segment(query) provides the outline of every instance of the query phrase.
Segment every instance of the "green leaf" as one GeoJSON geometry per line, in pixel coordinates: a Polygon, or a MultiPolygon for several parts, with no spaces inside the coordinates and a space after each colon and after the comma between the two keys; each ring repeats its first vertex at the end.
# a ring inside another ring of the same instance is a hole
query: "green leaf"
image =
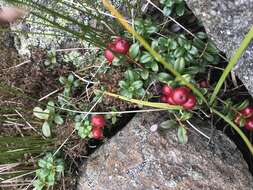
{"type": "Polygon", "coordinates": [[[128,91],[129,90],[124,89],[120,91],[120,94],[125,97],[130,98],[132,98],[133,97],[133,93],[128,91]]]}
{"type": "Polygon", "coordinates": [[[135,80],[135,76],[133,71],[129,69],[129,71],[128,69],[125,73],[125,76],[128,80],[133,81],[135,80]]]}
{"type": "Polygon", "coordinates": [[[136,93],[139,97],[143,97],[145,94],[145,90],[142,88],[141,88],[137,90],[136,93]]]}
{"type": "Polygon", "coordinates": [[[117,119],[117,117],[112,117],[112,124],[114,125],[116,123],[117,119]]]}
{"type": "Polygon", "coordinates": [[[157,27],[153,26],[150,26],[145,28],[147,33],[150,34],[155,33],[157,31],[157,27]]]}
{"type": "Polygon", "coordinates": [[[150,63],[152,71],[156,72],[159,71],[159,67],[157,63],[158,62],[151,62],[151,65],[150,63]]]}
{"type": "Polygon", "coordinates": [[[49,116],[49,110],[47,110],[43,111],[40,107],[35,107],[33,110],[33,112],[34,116],[35,116],[40,119],[44,120],[48,120],[49,116]]]}
{"type": "Polygon", "coordinates": [[[54,121],[55,123],[59,125],[62,125],[64,122],[63,118],[58,114],[56,116],[55,114],[54,121]]]}
{"type": "Polygon", "coordinates": [[[198,49],[196,47],[192,46],[189,52],[189,53],[193,55],[197,55],[198,53],[198,49]]]}
{"type": "Polygon", "coordinates": [[[119,84],[120,88],[127,88],[128,86],[127,82],[122,80],[118,82],[120,83],[119,84]]]}
{"type": "Polygon", "coordinates": [[[46,183],[44,183],[38,179],[36,180],[32,183],[35,188],[35,190],[42,190],[44,188],[45,184],[46,183]]]}
{"type": "Polygon", "coordinates": [[[53,113],[51,114],[55,113],[55,105],[53,101],[49,101],[47,104],[47,109],[51,112],[49,113],[53,113]]]}
{"type": "Polygon", "coordinates": [[[235,110],[239,110],[239,111],[243,109],[244,109],[249,106],[249,100],[244,100],[243,102],[238,105],[233,106],[237,109],[235,110]]]}
{"type": "Polygon", "coordinates": [[[68,82],[73,83],[74,79],[74,78],[73,74],[69,74],[68,77],[68,82]]]}
{"type": "Polygon", "coordinates": [[[178,126],[178,123],[174,120],[170,120],[172,119],[168,120],[167,120],[161,123],[160,126],[162,129],[168,129],[173,128],[178,126]]]}
{"type": "Polygon", "coordinates": [[[177,59],[178,58],[183,56],[185,52],[184,48],[180,47],[178,48],[174,51],[174,55],[177,59]]]}
{"type": "Polygon", "coordinates": [[[210,54],[206,52],[203,54],[204,60],[205,58],[208,62],[212,63],[214,61],[214,57],[210,54]]]}
{"type": "Polygon", "coordinates": [[[186,144],[188,140],[187,132],[185,128],[181,126],[179,127],[178,128],[178,135],[177,133],[178,138],[178,142],[181,144],[186,144]]]}
{"type": "Polygon", "coordinates": [[[40,159],[38,162],[39,167],[44,168],[46,165],[46,161],[44,159],[40,159]]]}
{"type": "Polygon", "coordinates": [[[214,54],[218,54],[219,52],[219,50],[218,50],[213,42],[209,41],[207,45],[207,46],[206,50],[210,53],[214,54]]]}
{"type": "Polygon", "coordinates": [[[207,38],[207,34],[203,32],[199,32],[195,35],[200,39],[203,40],[207,38]]]}
{"type": "Polygon", "coordinates": [[[48,176],[47,178],[47,182],[48,186],[53,186],[55,182],[55,173],[51,172],[48,176]]]}
{"type": "Polygon", "coordinates": [[[149,71],[145,69],[143,69],[140,74],[141,74],[141,76],[143,80],[147,80],[149,76],[149,71]]]}
{"type": "Polygon", "coordinates": [[[134,59],[138,56],[140,49],[139,43],[135,43],[133,44],[132,44],[129,50],[129,54],[132,59],[134,59]]]}
{"type": "Polygon", "coordinates": [[[174,66],[175,70],[176,70],[180,73],[182,73],[184,71],[185,67],[185,61],[183,57],[179,57],[181,58],[177,58],[177,60],[175,62],[174,66]]]}
{"type": "Polygon", "coordinates": [[[66,81],[66,78],[62,76],[60,76],[59,81],[62,85],[64,85],[66,81]]]}
{"type": "Polygon", "coordinates": [[[197,66],[190,66],[192,67],[187,67],[184,72],[185,74],[194,75],[199,73],[203,73],[204,71],[205,70],[201,67],[197,66]]]}
{"type": "Polygon", "coordinates": [[[144,52],[141,57],[140,60],[141,63],[147,63],[151,61],[152,61],[153,58],[152,57],[148,52],[144,52]]]}
{"type": "Polygon", "coordinates": [[[140,81],[136,81],[131,84],[131,86],[135,88],[136,89],[142,88],[143,84],[143,82],[139,80],[140,81]]]}
{"type": "Polygon", "coordinates": [[[183,121],[185,121],[191,118],[193,114],[190,112],[182,111],[181,114],[180,120],[183,121]]]}
{"type": "Polygon", "coordinates": [[[172,7],[166,6],[165,6],[163,10],[163,14],[166,16],[170,16],[172,12],[172,7]]]}
{"type": "Polygon", "coordinates": [[[45,121],[43,124],[42,128],[42,132],[45,137],[50,137],[51,135],[51,131],[49,123],[45,121]]]}
{"type": "Polygon", "coordinates": [[[80,86],[81,82],[80,80],[75,80],[73,86],[76,88],[80,86]]]}
{"type": "Polygon", "coordinates": [[[159,73],[157,77],[157,81],[158,80],[161,82],[165,83],[171,79],[172,79],[172,76],[170,74],[162,72],[163,73],[159,73]]]}
{"type": "Polygon", "coordinates": [[[181,4],[176,4],[176,14],[179,16],[183,16],[185,11],[185,7],[184,3],[179,3],[181,4]]]}

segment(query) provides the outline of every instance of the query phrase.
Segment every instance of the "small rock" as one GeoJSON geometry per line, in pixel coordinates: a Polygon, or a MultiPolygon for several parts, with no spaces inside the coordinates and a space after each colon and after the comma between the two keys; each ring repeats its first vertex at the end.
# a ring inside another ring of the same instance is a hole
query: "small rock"
{"type": "MultiPolygon", "coordinates": [[[[245,36],[253,25],[253,0],[235,0],[231,1],[221,0],[185,0],[189,7],[202,22],[206,30],[206,31],[221,51],[225,52],[228,58],[232,56],[239,47],[245,36]]],[[[253,96],[253,74],[252,76],[253,68],[253,44],[251,44],[246,51],[234,69],[236,74],[242,81],[245,85],[251,95],[253,96]]]]}
{"type": "MultiPolygon", "coordinates": [[[[162,113],[146,113],[141,115],[137,115],[119,134],[115,136],[94,153],[81,168],[81,174],[78,186],[78,190],[155,190],[159,189],[162,190],[216,190],[236,190],[240,189],[247,190],[253,190],[253,179],[241,154],[230,140],[220,132],[217,131],[213,138],[214,144],[208,144],[205,139],[198,135],[189,131],[189,142],[185,145],[179,145],[177,141],[176,129],[151,132],[149,128],[162,122],[160,118],[164,118],[162,113]]],[[[204,125],[201,129],[211,133],[210,129],[205,129],[204,125]]]]}

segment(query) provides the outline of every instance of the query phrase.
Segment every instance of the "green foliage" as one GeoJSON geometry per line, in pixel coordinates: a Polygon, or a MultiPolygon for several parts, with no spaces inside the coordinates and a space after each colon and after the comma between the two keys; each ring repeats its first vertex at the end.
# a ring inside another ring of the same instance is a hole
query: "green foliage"
{"type": "Polygon", "coordinates": [[[145,91],[143,87],[144,84],[137,72],[134,70],[129,69],[129,70],[126,71],[124,75],[125,76],[125,80],[121,80],[119,83],[120,89],[120,94],[124,96],[129,98],[138,97],[142,97],[145,95],[145,91]]]}
{"type": "Polygon", "coordinates": [[[88,138],[86,137],[91,138],[92,138],[92,132],[91,134],[92,127],[90,121],[87,119],[85,119],[83,114],[79,115],[78,114],[75,118],[75,128],[77,131],[79,136],[83,139],[88,138]]]}
{"type": "Polygon", "coordinates": [[[55,105],[53,101],[49,101],[46,107],[47,108],[43,110],[43,109],[39,107],[35,107],[33,110],[33,112],[34,116],[41,120],[45,121],[44,122],[42,126],[42,132],[45,137],[50,137],[51,135],[51,128],[54,124],[61,125],[65,122],[64,121],[62,117],[61,117],[59,113],[57,113],[55,109],[55,105]]]}
{"type": "Polygon", "coordinates": [[[151,21],[151,19],[139,19],[135,20],[134,24],[136,32],[137,32],[141,35],[146,36],[148,36],[158,31],[158,29],[154,23],[154,22],[151,21]]]}
{"type": "MultiPolygon", "coordinates": [[[[117,121],[118,117],[122,116],[121,115],[117,113],[110,113],[112,114],[107,114],[105,118],[107,119],[105,120],[111,120],[112,124],[114,125],[117,121]]],[[[117,109],[114,107],[113,106],[111,111],[113,112],[117,112],[117,109]]]]}
{"type": "Polygon", "coordinates": [[[54,185],[56,181],[64,171],[64,163],[62,159],[56,159],[53,155],[52,153],[47,153],[45,157],[44,158],[39,160],[38,163],[39,169],[36,170],[36,175],[37,179],[33,182],[33,186],[34,186],[36,190],[41,190],[44,188],[48,188],[54,185]]]}
{"type": "Polygon", "coordinates": [[[160,3],[164,6],[163,11],[163,12],[165,16],[169,16],[173,14],[174,13],[176,14],[174,15],[180,16],[184,15],[186,9],[184,0],[160,0],[160,3]]]}
{"type": "Polygon", "coordinates": [[[84,56],[80,53],[77,51],[71,51],[71,52],[65,55],[64,56],[63,58],[64,62],[71,63],[77,68],[81,68],[85,63],[86,60],[84,56]]]}
{"type": "Polygon", "coordinates": [[[47,52],[47,58],[45,62],[44,63],[47,67],[52,68],[57,64],[56,51],[55,49],[51,49],[51,50],[47,52]]]}
{"type": "Polygon", "coordinates": [[[79,87],[81,83],[78,79],[76,80],[73,74],[69,74],[67,78],[62,76],[59,79],[60,83],[65,86],[64,87],[63,93],[59,94],[58,97],[58,101],[61,105],[62,106],[68,105],[70,100],[72,90],[79,87]]]}

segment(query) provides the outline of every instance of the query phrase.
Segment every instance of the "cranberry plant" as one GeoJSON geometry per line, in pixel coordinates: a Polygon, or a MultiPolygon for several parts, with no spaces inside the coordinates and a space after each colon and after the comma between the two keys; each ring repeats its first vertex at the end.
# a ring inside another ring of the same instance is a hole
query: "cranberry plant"
{"type": "Polygon", "coordinates": [[[56,112],[55,107],[55,105],[53,101],[49,101],[47,104],[46,109],[43,110],[43,109],[39,107],[35,107],[33,110],[33,115],[39,119],[44,121],[42,127],[42,132],[45,137],[50,137],[51,135],[51,128],[55,125],[61,125],[65,122],[64,121],[60,114],[56,112]]]}
{"type": "MultiPolygon", "coordinates": [[[[182,76],[181,72],[184,72],[185,67],[187,62],[191,62],[191,60],[188,60],[189,56],[194,58],[197,53],[197,48],[188,43],[188,40],[183,37],[180,37],[180,42],[178,41],[179,48],[175,52],[171,60],[163,56],[156,50],[149,45],[149,39],[146,39],[143,37],[136,31],[126,22],[125,22],[123,17],[107,0],[103,0],[103,4],[116,16],[118,20],[125,28],[130,33],[137,38],[140,43],[151,55],[147,62],[155,60],[159,62],[168,70],[175,76],[174,81],[176,82],[175,86],[178,83],[185,85],[187,90],[180,89],[180,93],[178,95],[175,90],[172,94],[172,98],[174,102],[182,106],[189,100],[189,97],[193,97],[190,94],[197,97],[202,101],[198,101],[192,100],[195,98],[190,98],[191,104],[200,103],[204,103],[211,111],[219,116],[231,126],[241,137],[248,147],[253,155],[253,148],[251,144],[247,138],[243,133],[227,116],[222,114],[220,111],[216,110],[214,103],[215,98],[219,91],[225,79],[232,67],[238,60],[250,42],[253,37],[253,27],[252,29],[245,38],[240,47],[223,73],[215,88],[214,92],[212,93],[210,98],[210,94],[205,95],[202,91],[195,86],[198,86],[194,82],[194,76],[189,76],[188,80],[182,76]],[[178,61],[173,63],[173,59],[183,60],[185,61],[178,61]],[[178,98],[181,101],[176,102],[174,98],[178,98]],[[211,102],[208,102],[209,97],[211,102]]],[[[207,53],[205,57],[205,61],[213,61],[214,58],[215,57],[207,53]]],[[[179,132],[180,136],[184,136],[186,140],[186,132],[181,130],[179,132]]],[[[181,128],[185,125],[180,121],[176,115],[175,116],[181,128]]],[[[212,52],[214,53],[218,51],[214,49],[212,52]]],[[[146,52],[145,54],[145,58],[148,57],[146,52]]],[[[251,121],[252,120],[248,120],[249,124],[250,125],[251,121]]],[[[196,109],[195,105],[192,109],[196,109]]],[[[211,48],[212,50],[213,46],[210,45],[211,48]]],[[[168,102],[169,104],[172,102],[168,102]]],[[[165,100],[165,98],[162,99],[165,100]]]]}
{"type": "Polygon", "coordinates": [[[51,153],[47,153],[44,158],[40,159],[38,162],[39,169],[36,170],[36,175],[37,179],[33,182],[33,184],[36,189],[37,190],[41,190],[43,189],[52,187],[60,177],[61,175],[64,171],[64,163],[62,159],[58,159],[51,153]]]}

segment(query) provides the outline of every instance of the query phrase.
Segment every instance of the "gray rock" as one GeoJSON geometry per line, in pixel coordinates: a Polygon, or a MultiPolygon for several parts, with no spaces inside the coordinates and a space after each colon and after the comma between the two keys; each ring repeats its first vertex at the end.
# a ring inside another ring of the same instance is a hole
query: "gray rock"
{"type": "MultiPolygon", "coordinates": [[[[232,142],[220,132],[215,133],[213,140],[216,144],[210,144],[203,138],[189,130],[189,142],[185,145],[178,144],[177,139],[176,130],[169,130],[152,132],[151,127],[160,123],[166,115],[159,113],[155,114],[151,113],[138,115],[120,132],[96,151],[87,161],[81,169],[82,173],[78,185],[78,190],[154,190],[158,189],[163,190],[174,190],[204,190],[239,190],[237,189],[249,190],[253,190],[253,180],[248,170],[247,166],[240,153],[232,142]]],[[[205,129],[205,133],[208,133],[208,129],[205,129]]]]}
{"type": "MultiPolygon", "coordinates": [[[[186,0],[186,2],[198,18],[201,19],[204,25],[207,32],[216,44],[220,50],[226,53],[229,58],[233,55],[236,50],[240,45],[245,36],[253,25],[253,0],[186,0]]],[[[252,43],[237,65],[234,70],[237,75],[242,81],[248,89],[251,95],[253,96],[253,48],[252,43]]]]}

